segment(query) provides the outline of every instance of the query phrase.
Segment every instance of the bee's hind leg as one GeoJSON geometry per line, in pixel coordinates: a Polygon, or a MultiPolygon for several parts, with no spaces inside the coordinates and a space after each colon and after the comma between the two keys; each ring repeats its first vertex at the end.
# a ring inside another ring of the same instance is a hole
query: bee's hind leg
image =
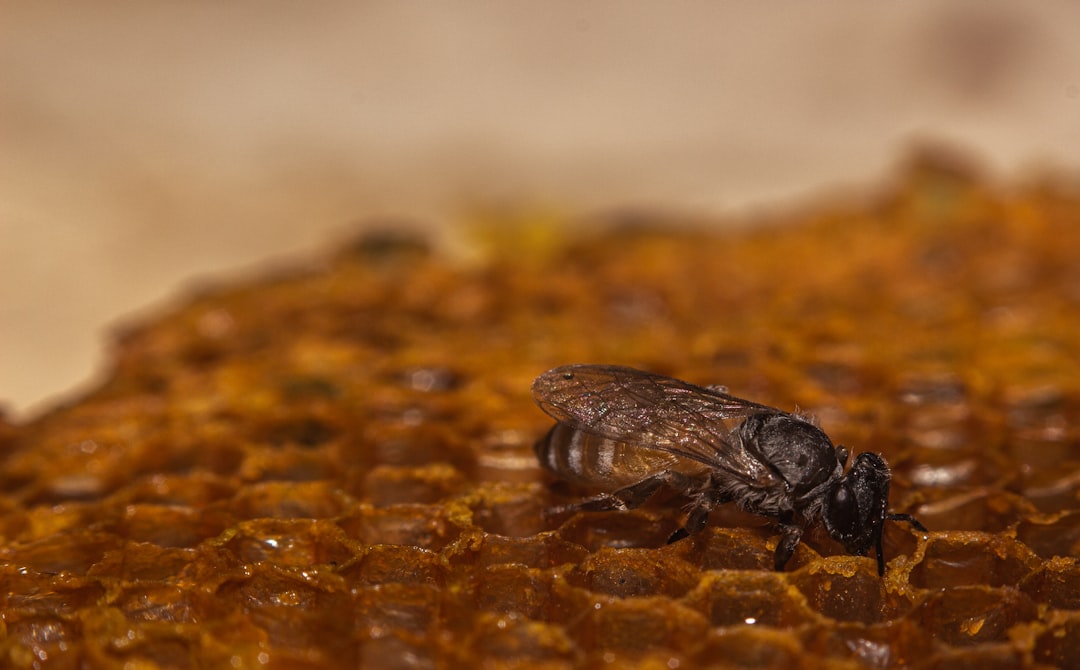
{"type": "Polygon", "coordinates": [[[683,478],[676,473],[665,471],[656,474],[630,485],[609,493],[602,493],[598,495],[576,503],[551,507],[546,513],[549,517],[567,513],[581,511],[602,511],[635,509],[640,506],[663,485],[675,485],[683,478]]]}
{"type": "Polygon", "coordinates": [[[676,542],[701,531],[705,527],[713,506],[706,501],[698,503],[691,509],[684,526],[676,530],[668,539],[668,544],[676,542]]]}

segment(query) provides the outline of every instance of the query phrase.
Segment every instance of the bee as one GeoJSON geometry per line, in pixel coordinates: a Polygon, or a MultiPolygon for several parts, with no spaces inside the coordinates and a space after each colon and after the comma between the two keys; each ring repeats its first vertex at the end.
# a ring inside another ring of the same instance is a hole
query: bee
{"type": "Polygon", "coordinates": [[[879,576],[885,574],[882,533],[885,520],[906,522],[923,533],[928,531],[913,515],[890,513],[887,508],[891,473],[885,460],[878,453],[860,452],[847,472],[848,448],[835,445],[809,418],[729,395],[722,386],[704,387],[627,367],[603,365],[568,365],[549,370],[535,379],[531,391],[539,407],[558,422],[534,447],[540,463],[562,479],[602,491],[598,496],[552,509],[552,513],[634,509],[642,504],[663,485],[685,493],[691,502],[685,524],[669,537],[669,544],[703,530],[713,507],[733,502],[745,511],[777,519],[780,535],[775,554],[775,569],[782,572],[807,528],[818,522],[851,554],[863,556],[874,546],[879,576]]]}

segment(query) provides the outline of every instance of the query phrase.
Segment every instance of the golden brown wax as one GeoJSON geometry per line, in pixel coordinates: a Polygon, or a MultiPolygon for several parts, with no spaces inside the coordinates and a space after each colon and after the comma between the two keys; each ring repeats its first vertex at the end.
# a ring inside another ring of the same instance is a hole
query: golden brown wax
{"type": "Polygon", "coordinates": [[[1080,664],[1080,197],[1044,183],[994,188],[953,163],[927,156],[874,198],[824,204],[729,233],[666,220],[622,220],[573,234],[543,225],[486,236],[484,261],[456,259],[393,235],[369,236],[326,261],[245,283],[212,287],[168,314],[127,329],[116,341],[113,375],[100,389],[27,425],[0,424],[0,665],[15,667],[370,667],[814,667],[1011,667],[1080,664]],[[550,424],[529,398],[530,379],[548,367],[571,362],[622,363],[703,384],[724,384],[737,396],[814,414],[835,442],[882,453],[893,467],[892,509],[915,514],[932,530],[926,539],[899,523],[886,528],[887,575],[879,579],[873,557],[848,557],[820,531],[810,533],[783,574],[769,571],[777,536],[767,520],[721,508],[701,535],[667,546],[685,500],[664,494],[638,510],[545,518],[542,510],[585,493],[553,484],[537,465],[531,446],[550,424]]]}

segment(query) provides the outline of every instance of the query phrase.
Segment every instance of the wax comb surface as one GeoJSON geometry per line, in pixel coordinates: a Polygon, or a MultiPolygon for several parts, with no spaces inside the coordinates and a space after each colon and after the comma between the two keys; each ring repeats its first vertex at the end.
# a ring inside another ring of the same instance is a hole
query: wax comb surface
{"type": "Polygon", "coordinates": [[[486,262],[462,261],[393,235],[369,236],[322,264],[243,284],[219,286],[118,335],[111,377],[101,388],[27,425],[0,424],[0,664],[6,667],[317,668],[868,667],[1067,667],[1080,661],[1080,199],[1044,183],[997,191],[952,164],[924,159],[873,198],[790,213],[763,227],[726,232],[637,220],[571,236],[544,222],[490,237],[486,262]],[[926,539],[895,522],[885,526],[886,576],[878,577],[875,558],[850,556],[824,533],[808,529],[783,573],[773,571],[776,532],[767,519],[720,507],[700,534],[666,545],[683,516],[681,499],[651,501],[636,510],[545,517],[544,509],[581,498],[543,473],[532,448],[551,422],[531,401],[529,383],[542,371],[573,360],[630,365],[701,384],[724,383],[733,395],[815,415],[834,442],[886,456],[893,472],[890,506],[916,515],[931,530],[926,539]]]}

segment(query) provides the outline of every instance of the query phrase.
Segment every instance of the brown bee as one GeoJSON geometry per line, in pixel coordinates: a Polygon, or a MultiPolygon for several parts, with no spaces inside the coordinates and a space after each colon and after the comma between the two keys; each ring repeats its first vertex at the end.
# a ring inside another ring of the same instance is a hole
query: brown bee
{"type": "Polygon", "coordinates": [[[538,406],[559,422],[534,446],[540,462],[560,478],[604,491],[591,499],[557,508],[555,512],[635,509],[663,485],[684,492],[692,501],[685,525],[670,535],[669,544],[702,530],[713,507],[732,501],[747,512],[777,518],[781,534],[775,554],[775,570],[783,570],[807,527],[820,520],[830,535],[854,555],[864,555],[874,546],[880,575],[885,573],[881,531],[885,520],[905,521],[924,533],[927,529],[911,515],[890,513],[887,509],[891,473],[883,457],[873,453],[859,453],[849,470],[843,471],[849,455],[846,447],[833,445],[827,435],[805,417],[731,396],[718,387],[700,387],[679,380],[625,367],[601,365],[572,365],[554,368],[538,376],[531,387],[538,406]]]}

